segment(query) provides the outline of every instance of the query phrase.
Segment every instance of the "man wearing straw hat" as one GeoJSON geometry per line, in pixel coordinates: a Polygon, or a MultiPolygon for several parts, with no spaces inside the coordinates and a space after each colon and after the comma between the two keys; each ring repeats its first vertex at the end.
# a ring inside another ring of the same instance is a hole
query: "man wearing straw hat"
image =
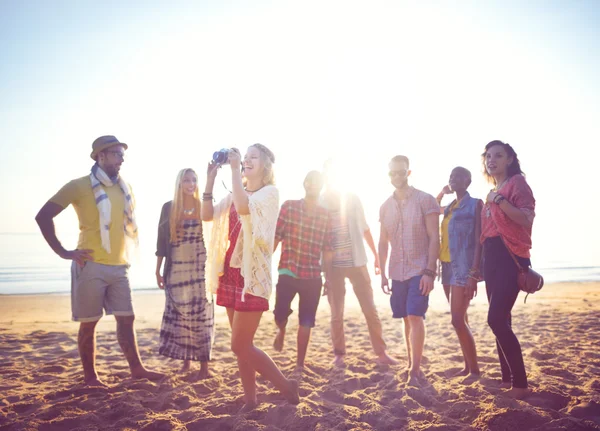
{"type": "Polygon", "coordinates": [[[129,185],[118,175],[128,146],[113,136],[102,136],[93,141],[91,157],[95,162],[88,175],[71,181],[64,186],[44,205],[35,218],[44,237],[54,252],[64,259],[72,260],[71,275],[71,293],[72,319],[79,322],[78,347],[83,367],[85,384],[92,386],[105,386],[98,376],[95,365],[95,328],[103,313],[114,314],[117,324],[117,339],[130,367],[132,378],[160,379],[164,374],[148,371],[141,362],[134,330],[134,316],[128,272],[129,267],[128,248],[137,246],[137,229],[134,211],[134,200],[129,185]],[[66,250],[57,238],[53,219],[72,203],[78,217],[80,230],[78,246],[75,250],[66,250]]]}

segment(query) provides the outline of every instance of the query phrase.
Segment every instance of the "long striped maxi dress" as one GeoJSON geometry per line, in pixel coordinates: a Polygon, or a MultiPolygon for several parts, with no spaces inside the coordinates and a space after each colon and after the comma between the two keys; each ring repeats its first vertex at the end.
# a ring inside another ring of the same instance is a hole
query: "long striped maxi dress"
{"type": "Polygon", "coordinates": [[[165,293],[166,299],[160,335],[159,353],[170,358],[203,362],[211,360],[211,352],[214,339],[214,303],[211,294],[206,292],[204,271],[206,259],[206,251],[203,239],[201,222],[197,220],[184,220],[182,228],[176,242],[171,244],[171,254],[172,264],[166,279],[165,293]]]}

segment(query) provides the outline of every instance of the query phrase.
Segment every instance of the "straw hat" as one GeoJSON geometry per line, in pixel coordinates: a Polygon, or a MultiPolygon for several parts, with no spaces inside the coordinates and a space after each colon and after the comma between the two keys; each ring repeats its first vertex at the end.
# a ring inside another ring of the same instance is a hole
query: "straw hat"
{"type": "Polygon", "coordinates": [[[128,148],[127,144],[120,142],[115,136],[109,135],[105,135],[107,136],[102,136],[98,138],[93,142],[92,147],[93,150],[90,156],[93,160],[96,160],[98,153],[110,147],[117,145],[122,145],[126,149],[128,148]]]}

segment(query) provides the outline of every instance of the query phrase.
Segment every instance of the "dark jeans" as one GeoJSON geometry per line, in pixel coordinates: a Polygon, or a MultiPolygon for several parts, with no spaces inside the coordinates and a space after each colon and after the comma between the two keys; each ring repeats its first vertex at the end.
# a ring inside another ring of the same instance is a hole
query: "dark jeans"
{"type": "MultiPolygon", "coordinates": [[[[495,237],[486,239],[483,245],[484,259],[484,277],[489,304],[488,324],[496,337],[496,343],[500,361],[503,382],[512,382],[512,386],[518,388],[527,388],[527,378],[520,344],[511,327],[511,312],[520,291],[517,284],[517,268],[501,238],[495,237]]],[[[516,256],[522,266],[530,266],[530,260],[516,256]]]]}

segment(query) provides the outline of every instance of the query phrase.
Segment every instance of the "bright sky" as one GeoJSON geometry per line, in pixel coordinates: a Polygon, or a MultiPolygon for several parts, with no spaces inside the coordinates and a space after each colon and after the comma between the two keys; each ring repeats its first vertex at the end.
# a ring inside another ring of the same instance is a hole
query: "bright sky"
{"type": "MultiPolygon", "coordinates": [[[[326,157],[340,158],[343,183],[361,197],[377,242],[379,206],[392,191],[387,174],[387,162],[393,155],[404,154],[411,159],[411,184],[434,195],[441,190],[454,166],[462,165],[473,171],[472,195],[483,198],[490,187],[482,181],[480,155],[486,142],[499,138],[514,145],[537,201],[533,256],[534,264],[596,265],[600,263],[596,172],[600,156],[600,3],[593,1],[476,1],[446,2],[372,1],[140,2],[56,1],[0,2],[0,125],[2,132],[0,170],[3,232],[37,232],[34,217],[39,208],[68,180],[89,174],[91,142],[100,135],[113,134],[130,145],[122,174],[132,185],[137,200],[143,260],[153,260],[160,205],[172,197],[176,173],[183,167],[197,168],[203,188],[206,162],[217,148],[236,146],[244,149],[255,141],[270,147],[276,155],[276,174],[282,200],[302,197],[302,181],[308,170],[321,168],[326,157]]],[[[57,220],[60,236],[77,232],[75,213],[70,209],[57,220]]],[[[218,184],[214,194],[222,197],[226,190],[218,184]]],[[[230,174],[226,169],[219,174],[229,182],[230,174]]]]}

